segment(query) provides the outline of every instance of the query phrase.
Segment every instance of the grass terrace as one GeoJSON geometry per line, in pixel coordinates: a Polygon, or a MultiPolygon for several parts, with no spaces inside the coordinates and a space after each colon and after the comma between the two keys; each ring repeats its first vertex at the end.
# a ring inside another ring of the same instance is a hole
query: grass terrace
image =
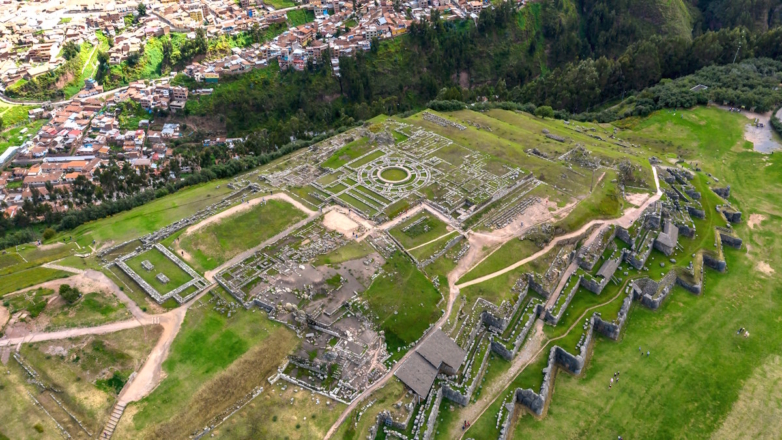
{"type": "Polygon", "coordinates": [[[243,212],[237,213],[216,222],[211,223],[190,233],[186,232],[180,235],[174,246],[185,251],[183,258],[192,263],[197,269],[202,271],[214,269],[235,256],[246,250],[254,248],[297,222],[306,218],[306,214],[285,201],[270,199],[243,212]]]}
{"type": "Polygon", "coordinates": [[[417,340],[431,323],[435,322],[441,314],[439,306],[442,297],[429,280],[418,270],[407,256],[397,251],[391,257],[383,267],[384,273],[376,278],[368,290],[362,295],[367,301],[373,314],[377,315],[378,324],[384,332],[389,351],[393,354],[401,353],[397,349],[417,340]]]}
{"type": "Polygon", "coordinates": [[[433,215],[427,212],[422,212],[401,223],[389,230],[390,234],[398,240],[407,249],[422,245],[438,238],[448,233],[448,225],[433,215]]]}
{"type": "Polygon", "coordinates": [[[157,249],[153,248],[126,261],[127,265],[162,295],[190,281],[192,277],[157,249]],[[142,267],[142,261],[148,261],[155,267],[151,270],[147,270],[142,267]],[[163,274],[169,279],[169,283],[163,283],[157,279],[157,274],[163,274]]]}

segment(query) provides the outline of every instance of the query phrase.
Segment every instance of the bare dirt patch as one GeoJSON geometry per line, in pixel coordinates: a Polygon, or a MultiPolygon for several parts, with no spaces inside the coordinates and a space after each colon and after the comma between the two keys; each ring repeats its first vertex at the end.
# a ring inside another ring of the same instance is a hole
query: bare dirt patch
{"type": "Polygon", "coordinates": [[[66,245],[62,242],[58,242],[56,243],[55,243],[44,245],[39,246],[38,250],[45,251],[55,249],[66,245]]]}
{"type": "Polygon", "coordinates": [[[763,261],[761,261],[756,265],[756,269],[762,273],[766,275],[771,275],[775,272],[773,268],[767,263],[763,261]]]}
{"type": "Polygon", "coordinates": [[[7,308],[1,305],[0,306],[0,331],[8,321],[10,318],[10,314],[7,308]]]}
{"type": "Polygon", "coordinates": [[[330,230],[334,230],[346,236],[350,237],[355,230],[358,229],[359,225],[349,217],[341,212],[336,210],[326,213],[323,219],[323,225],[330,230]]]}
{"type": "Polygon", "coordinates": [[[625,199],[631,204],[636,207],[642,205],[651,195],[647,193],[630,193],[625,195],[625,199]]]}
{"type": "Polygon", "coordinates": [[[760,225],[763,220],[767,219],[766,215],[760,214],[751,214],[748,219],[747,224],[750,229],[754,229],[755,227],[760,225]]]}

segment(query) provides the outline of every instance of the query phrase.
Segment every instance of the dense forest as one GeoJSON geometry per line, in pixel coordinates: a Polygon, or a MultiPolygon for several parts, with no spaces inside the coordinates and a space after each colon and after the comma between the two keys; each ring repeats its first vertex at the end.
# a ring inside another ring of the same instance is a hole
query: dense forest
{"type": "MultiPolygon", "coordinates": [[[[430,100],[484,101],[509,101],[551,106],[562,114],[578,114],[603,120],[650,111],[673,100],[659,96],[638,101],[638,106],[605,112],[612,105],[666,79],[682,78],[710,66],[722,66],[758,58],[782,59],[782,27],[770,27],[779,15],[771,2],[765,14],[752,14],[757,8],[745,8],[750,17],[746,22],[732,20],[726,25],[712,15],[717,0],[695,4],[681,0],[542,0],[519,9],[505,1],[483,11],[477,21],[447,21],[435,11],[429,19],[412,25],[407,36],[381,42],[373,41],[372,50],[339,60],[340,77],[333,76],[328,58],[311,64],[307,72],[280,72],[274,67],[226,80],[217,87],[213,95],[188,103],[187,112],[198,115],[217,115],[224,120],[230,135],[241,135],[264,129],[273,145],[282,145],[293,139],[307,138],[328,129],[363,120],[381,113],[396,114],[423,108],[430,100]]],[[[739,87],[740,93],[722,93],[718,98],[732,104],[769,109],[777,104],[776,93],[763,97],[758,92],[739,87]]],[[[777,68],[768,62],[752,61],[752,65],[762,68],[751,75],[766,78],[760,82],[775,80],[777,68]]],[[[733,7],[743,0],[721,0],[733,7]]],[[[676,102],[696,102],[694,95],[676,102]]],[[[712,98],[713,90],[700,98],[712,98]]],[[[735,87],[725,83],[720,89],[735,87]]]]}

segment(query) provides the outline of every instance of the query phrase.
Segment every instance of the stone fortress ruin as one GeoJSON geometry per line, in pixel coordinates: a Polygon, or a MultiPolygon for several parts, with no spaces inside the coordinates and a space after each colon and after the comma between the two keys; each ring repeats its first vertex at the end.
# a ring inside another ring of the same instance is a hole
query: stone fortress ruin
{"type": "MultiPolygon", "coordinates": [[[[397,253],[404,254],[439,292],[448,296],[448,280],[431,269],[445,262],[456,264],[471,250],[471,234],[517,228],[526,211],[546,205],[545,189],[572,196],[576,194],[564,185],[579,175],[589,188],[586,170],[616,169],[614,165],[564,136],[544,136],[561,150],[528,152],[528,158],[558,167],[556,184],[541,175],[462,145],[421,125],[391,120],[347,131],[296,153],[283,163],[244,176],[232,183],[235,190],[218,203],[143,238],[100,252],[106,264],[118,266],[160,304],[172,298],[182,304],[217,284],[237,301],[219,307],[259,309],[296,332],[302,342],[269,380],[282,380],[343,403],[351,403],[398,364],[394,375],[410,390],[394,409],[381,411],[371,434],[430,440],[434,436],[443,400],[465,407],[473,400],[494,355],[509,360],[516,358],[540,326],[566,326],[575,300],[581,296],[621,293],[624,297],[616,316],[591,315],[577,326],[583,331],[574,346],[550,348],[541,388],[512,390],[496,417],[501,439],[508,437],[516,411],[523,410],[542,416],[550,400],[554,377],[559,370],[578,375],[583,371],[595,332],[619,341],[631,308],[637,303],[657,310],[677,284],[697,295],[703,291],[703,265],[724,272],[723,245],[742,247],[742,242],[729,225],[741,221],[741,214],[729,203],[730,188],[715,186],[708,190],[723,198],[714,210],[705,208],[704,187],[693,179],[719,182],[680,168],[652,164],[661,180],[662,198],[648,206],[632,225],[602,223],[580,235],[560,242],[544,256],[540,268],[517,274],[498,305],[482,297],[453,305],[452,318],[436,329],[433,324],[416,341],[391,352],[378,315],[364,295],[378,278],[389,275],[385,266],[397,253]],[[317,211],[286,235],[217,270],[207,281],[161,243],[164,239],[250,197],[281,190],[317,211]],[[419,244],[405,246],[393,232],[411,235],[430,233],[436,222],[445,223],[448,232],[419,244]],[[149,255],[156,252],[188,275],[190,280],[180,284],[149,255]],[[714,247],[684,254],[688,241],[702,234],[715,235],[714,247]],[[330,215],[344,216],[357,226],[344,232],[328,226],[324,219],[330,215]],[[727,224],[712,231],[698,230],[697,226],[715,214],[727,224]],[[356,257],[349,256],[358,243],[369,250],[356,257]],[[157,278],[167,291],[150,283],[149,277],[157,278]]],[[[468,130],[467,126],[426,111],[421,120],[457,132],[468,130]]],[[[569,131],[582,132],[579,126],[567,125],[569,131]]]]}

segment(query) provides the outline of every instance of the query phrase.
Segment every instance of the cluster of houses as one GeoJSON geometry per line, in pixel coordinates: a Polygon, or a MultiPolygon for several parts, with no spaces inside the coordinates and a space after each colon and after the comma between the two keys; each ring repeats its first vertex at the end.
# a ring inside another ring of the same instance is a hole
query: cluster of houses
{"type": "Polygon", "coordinates": [[[107,102],[117,103],[128,100],[138,103],[143,109],[152,113],[153,110],[168,110],[175,112],[183,110],[185,106],[190,91],[186,87],[169,85],[168,78],[164,78],[159,80],[148,83],[144,81],[135,81],[122,90],[116,91],[113,96],[107,97],[107,102]]]}
{"type": "Polygon", "coordinates": [[[143,83],[133,85],[104,103],[95,98],[74,99],[66,106],[50,110],[38,109],[30,111],[30,118],[50,118],[37,134],[20,147],[12,164],[0,179],[0,203],[4,202],[8,207],[4,209],[9,216],[14,216],[24,201],[36,196],[43,202],[52,204],[53,209],[65,209],[63,202],[50,197],[50,193],[56,189],[69,193],[72,185],[81,176],[87,181],[98,184],[98,172],[111,161],[126,162],[139,173],[157,174],[174,153],[167,143],[180,136],[180,124],[164,124],[160,130],[150,129],[148,120],[141,120],[137,127],[121,129],[119,121],[120,107],[116,104],[120,100],[133,100],[139,103],[152,95],[159,104],[158,96],[173,96],[172,90],[182,90],[167,85],[142,87],[143,83]]]}
{"type": "Polygon", "coordinates": [[[94,31],[89,29],[83,20],[66,22],[48,19],[44,16],[29,16],[16,9],[20,4],[14,1],[11,5],[5,4],[0,5],[0,16],[6,19],[0,21],[0,82],[5,88],[20,80],[28,80],[51,71],[64,64],[65,60],[60,53],[66,41],[71,41],[80,44],[88,42],[96,46],[97,38],[94,31]]]}

